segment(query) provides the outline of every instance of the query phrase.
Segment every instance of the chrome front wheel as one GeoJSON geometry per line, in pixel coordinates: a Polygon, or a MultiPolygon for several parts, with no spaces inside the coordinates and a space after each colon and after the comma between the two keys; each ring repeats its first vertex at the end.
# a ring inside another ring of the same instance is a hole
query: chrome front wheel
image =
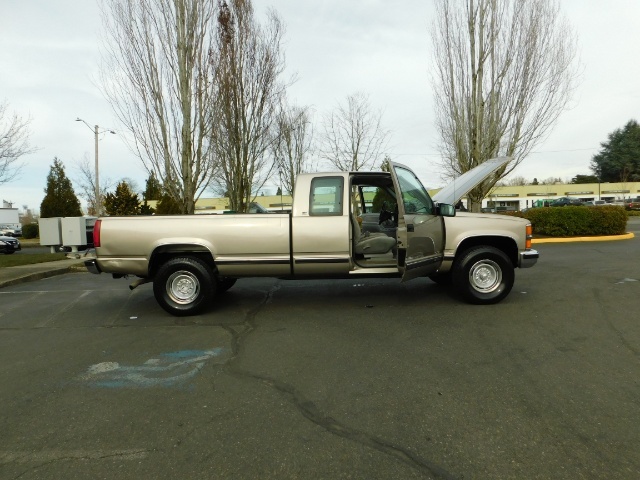
{"type": "Polygon", "coordinates": [[[469,284],[472,288],[481,293],[489,293],[494,291],[501,286],[502,278],[502,270],[496,262],[488,259],[483,259],[472,265],[469,271],[469,284]]]}
{"type": "Polygon", "coordinates": [[[514,285],[514,265],[507,255],[500,249],[490,246],[478,246],[462,252],[457,257],[452,268],[452,278],[455,288],[468,302],[476,304],[490,304],[499,302],[508,295],[514,285]]]}

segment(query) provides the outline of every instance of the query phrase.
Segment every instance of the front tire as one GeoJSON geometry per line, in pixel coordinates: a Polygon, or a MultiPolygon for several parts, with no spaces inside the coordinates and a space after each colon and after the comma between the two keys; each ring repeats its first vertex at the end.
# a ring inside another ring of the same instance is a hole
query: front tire
{"type": "Polygon", "coordinates": [[[187,256],[172,258],[160,267],[154,279],[153,286],[154,296],[163,309],[174,316],[185,316],[194,315],[200,312],[211,303],[216,292],[216,284],[212,268],[199,258],[187,256]]]}
{"type": "Polygon", "coordinates": [[[510,293],[514,283],[514,266],[505,253],[495,247],[484,246],[470,249],[462,253],[459,259],[453,264],[452,277],[455,288],[467,302],[474,304],[492,304],[500,302],[510,293]]]}

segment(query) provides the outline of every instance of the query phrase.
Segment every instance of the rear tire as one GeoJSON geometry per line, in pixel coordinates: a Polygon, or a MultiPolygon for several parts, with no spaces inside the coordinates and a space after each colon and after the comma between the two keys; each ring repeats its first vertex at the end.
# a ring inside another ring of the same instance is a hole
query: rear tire
{"type": "Polygon", "coordinates": [[[199,258],[187,256],[172,258],[160,267],[153,281],[154,296],[162,308],[169,313],[176,316],[185,316],[194,315],[200,312],[211,303],[215,295],[217,285],[211,267],[199,258]]]}
{"type": "Polygon", "coordinates": [[[510,293],[514,283],[514,266],[505,253],[495,247],[487,246],[482,246],[466,250],[455,262],[452,269],[452,277],[455,288],[467,302],[474,304],[492,304],[500,302],[510,293]]]}

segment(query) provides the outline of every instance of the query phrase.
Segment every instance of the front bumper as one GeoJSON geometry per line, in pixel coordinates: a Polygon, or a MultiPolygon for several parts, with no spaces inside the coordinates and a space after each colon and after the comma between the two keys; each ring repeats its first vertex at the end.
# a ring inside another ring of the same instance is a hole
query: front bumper
{"type": "Polygon", "coordinates": [[[530,249],[519,253],[519,261],[518,268],[528,268],[533,266],[536,264],[539,257],[539,254],[537,250],[530,249]]]}
{"type": "Polygon", "coordinates": [[[84,262],[85,266],[89,272],[94,274],[98,274],[102,273],[95,259],[90,259],[92,260],[87,260],[84,262]]]}

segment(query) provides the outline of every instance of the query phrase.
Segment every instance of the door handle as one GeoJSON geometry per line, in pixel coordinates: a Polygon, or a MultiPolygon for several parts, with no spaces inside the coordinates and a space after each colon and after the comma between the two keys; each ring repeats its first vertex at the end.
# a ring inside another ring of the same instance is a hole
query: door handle
{"type": "Polygon", "coordinates": [[[414,225],[412,224],[408,224],[407,227],[407,231],[410,232],[414,232],[414,225]]]}

